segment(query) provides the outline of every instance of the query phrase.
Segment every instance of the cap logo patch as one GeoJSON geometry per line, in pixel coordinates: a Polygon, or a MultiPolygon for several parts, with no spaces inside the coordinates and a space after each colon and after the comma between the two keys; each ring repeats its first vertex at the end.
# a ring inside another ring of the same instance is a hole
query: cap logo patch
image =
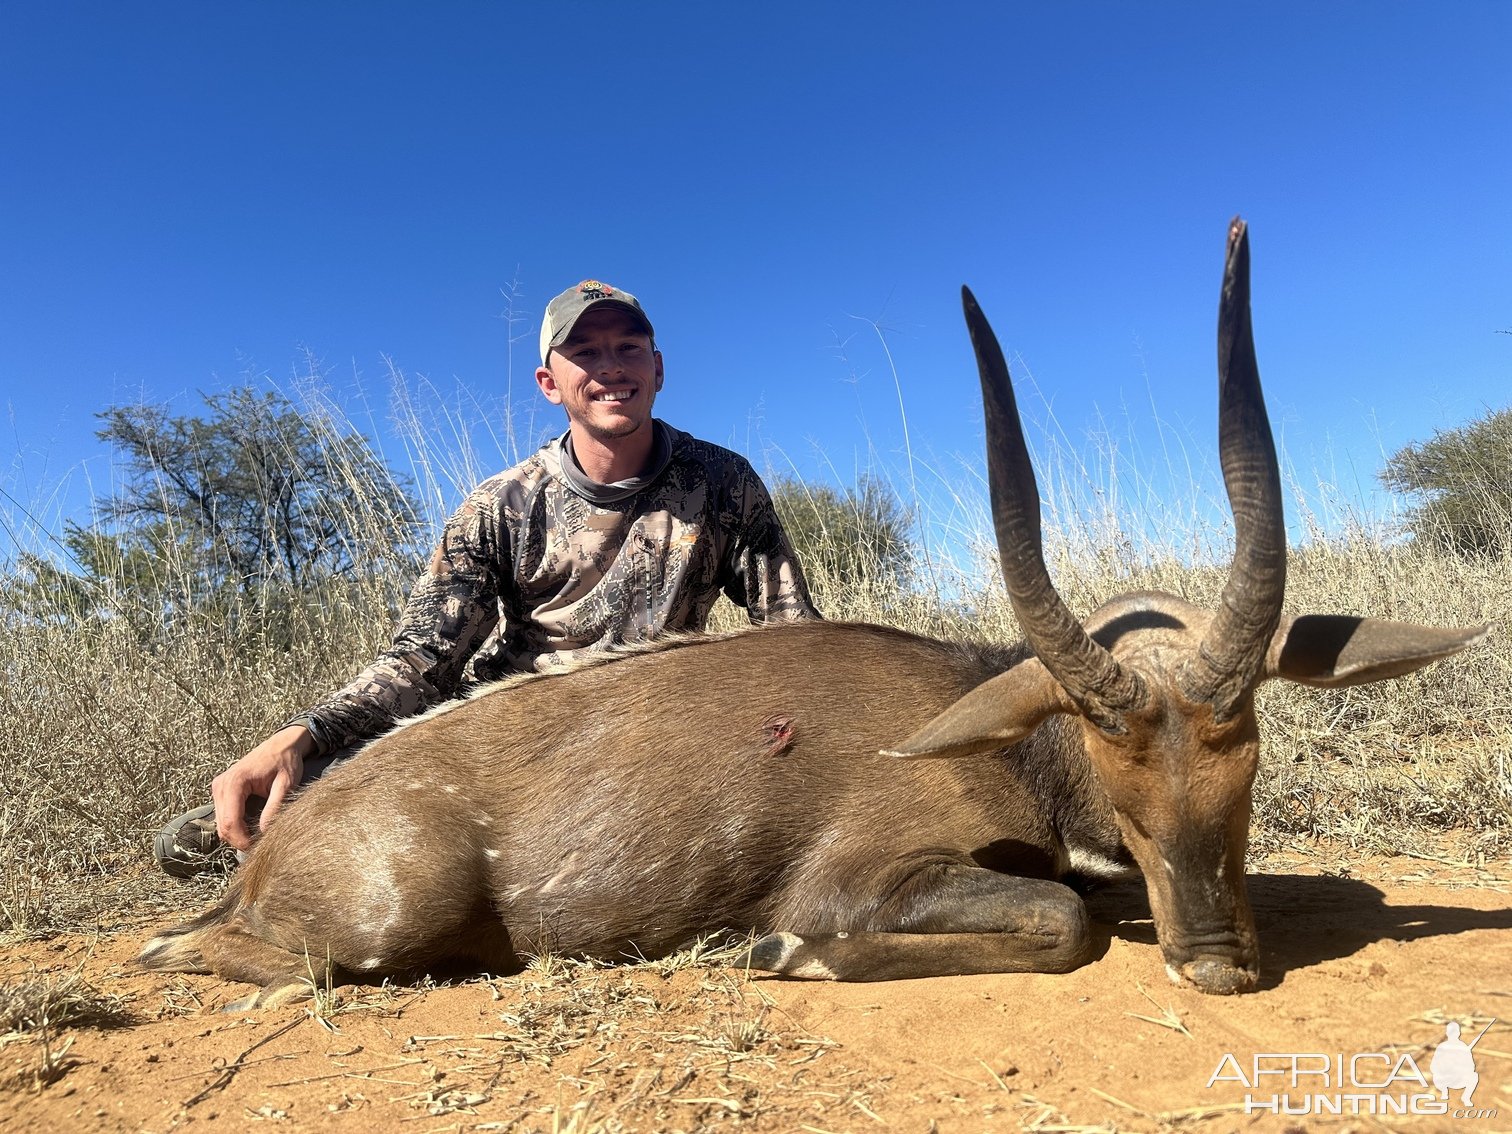
{"type": "Polygon", "coordinates": [[[613,297],[615,289],[596,280],[585,280],[580,283],[577,289],[585,299],[597,299],[613,297]]]}

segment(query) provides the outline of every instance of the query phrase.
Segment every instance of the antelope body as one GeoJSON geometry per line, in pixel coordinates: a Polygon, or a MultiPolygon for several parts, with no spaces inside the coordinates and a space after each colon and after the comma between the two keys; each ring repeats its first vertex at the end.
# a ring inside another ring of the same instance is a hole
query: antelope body
{"type": "Polygon", "coordinates": [[[1211,993],[1243,992],[1256,984],[1259,955],[1242,872],[1259,735],[1251,693],[1267,677],[1336,687],[1401,675],[1477,641],[1486,629],[1448,630],[1346,616],[1283,616],[1285,546],[1279,478],[1250,338],[1247,233],[1238,219],[1231,225],[1219,322],[1220,448],[1236,526],[1236,557],[1217,613],[1156,592],[1118,596],[1081,624],[1055,594],[1042,560],[1036,488],[1001,351],[969,292],[965,308],[983,379],[994,517],[1005,578],[1027,645],[955,645],[872,625],[814,622],[668,642],[556,675],[513,679],[401,726],[313,785],[264,834],[216,907],[147,943],[140,962],[148,968],[211,972],[262,986],[248,1005],[299,996],[314,962],[347,976],[374,977],[456,963],[505,972],[542,949],[610,959],[664,954],[716,929],[756,932],[751,967],[797,977],[869,980],[961,973],[1070,970],[1088,959],[1091,941],[1085,906],[1064,877],[1143,871],[1168,974],[1211,993]]]}

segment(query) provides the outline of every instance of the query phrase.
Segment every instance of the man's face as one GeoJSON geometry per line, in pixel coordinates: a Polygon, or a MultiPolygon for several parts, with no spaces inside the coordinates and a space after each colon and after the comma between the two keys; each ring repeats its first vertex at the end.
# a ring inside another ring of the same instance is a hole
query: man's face
{"type": "Polygon", "coordinates": [[[552,351],[547,365],[536,370],[537,383],[548,400],[565,408],[570,421],[601,442],[626,437],[649,425],[654,398],[663,381],[662,359],[638,322],[625,310],[605,304],[586,311],[577,321],[567,339],[552,351]]]}

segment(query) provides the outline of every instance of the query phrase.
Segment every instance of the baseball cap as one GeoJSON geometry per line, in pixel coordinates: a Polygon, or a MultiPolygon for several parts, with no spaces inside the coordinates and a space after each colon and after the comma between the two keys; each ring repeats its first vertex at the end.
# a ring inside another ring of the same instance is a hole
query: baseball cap
{"type": "Polygon", "coordinates": [[[540,337],[541,360],[544,365],[551,350],[566,340],[579,317],[591,307],[600,304],[612,304],[628,311],[643,327],[647,335],[654,338],[653,328],[636,298],[629,293],[589,278],[569,288],[551,300],[546,309],[540,337]]]}

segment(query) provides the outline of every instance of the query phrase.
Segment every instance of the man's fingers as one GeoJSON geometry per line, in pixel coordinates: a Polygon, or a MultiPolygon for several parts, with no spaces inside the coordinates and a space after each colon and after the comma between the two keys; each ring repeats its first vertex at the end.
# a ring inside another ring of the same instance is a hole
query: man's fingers
{"type": "Polygon", "coordinates": [[[301,727],[293,730],[285,730],[259,745],[212,781],[212,797],[215,803],[217,832],[223,842],[240,851],[250,850],[253,838],[247,819],[248,802],[254,796],[265,797],[260,826],[273,818],[286,801],[289,794],[302,778],[303,764],[301,746],[309,743],[309,733],[301,727]]]}
{"type": "Polygon", "coordinates": [[[274,781],[259,819],[259,828],[265,830],[268,824],[276,815],[285,802],[289,791],[290,781],[281,776],[274,781]]]}
{"type": "Polygon", "coordinates": [[[223,842],[238,850],[247,850],[250,846],[252,838],[245,819],[246,804],[249,793],[246,787],[240,783],[222,785],[218,780],[213,786],[213,795],[216,811],[217,832],[223,842]]]}

